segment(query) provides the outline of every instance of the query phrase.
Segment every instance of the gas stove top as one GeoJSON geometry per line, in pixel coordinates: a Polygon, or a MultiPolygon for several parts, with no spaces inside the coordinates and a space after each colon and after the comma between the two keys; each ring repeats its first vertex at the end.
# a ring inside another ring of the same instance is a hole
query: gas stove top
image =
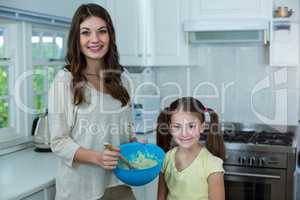
{"type": "Polygon", "coordinates": [[[276,145],[287,146],[291,146],[293,141],[294,135],[296,135],[292,132],[270,132],[262,131],[264,132],[255,133],[254,135],[249,142],[257,144],[263,144],[276,145]]]}
{"type": "MultiPolygon", "coordinates": [[[[237,128],[233,129],[224,129],[222,132],[224,140],[227,143],[232,143],[253,144],[274,145],[282,146],[286,146],[288,147],[293,145],[293,141],[295,137],[295,132],[288,129],[284,131],[276,130],[273,129],[261,130],[261,126],[260,129],[256,130],[238,130],[237,128]]],[[[205,132],[201,134],[200,140],[206,140],[208,134],[208,130],[205,131],[205,132]]]]}

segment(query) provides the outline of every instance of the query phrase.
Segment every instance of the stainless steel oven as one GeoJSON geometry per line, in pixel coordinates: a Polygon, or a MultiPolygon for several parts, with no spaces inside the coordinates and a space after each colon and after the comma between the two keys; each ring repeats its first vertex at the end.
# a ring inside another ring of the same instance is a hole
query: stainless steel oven
{"type": "Polygon", "coordinates": [[[282,169],[276,169],[254,168],[249,168],[234,166],[225,166],[225,180],[226,200],[282,200],[286,199],[285,194],[283,188],[286,184],[286,170],[282,169]]]}
{"type": "MultiPolygon", "coordinates": [[[[222,132],[225,143],[226,153],[226,159],[224,160],[225,176],[225,188],[226,200],[295,200],[295,191],[294,189],[296,180],[294,175],[296,163],[297,141],[300,143],[300,130],[298,126],[282,126],[258,124],[248,125],[250,124],[228,123],[222,125],[222,132]]],[[[201,136],[200,141],[206,141],[207,135],[205,131],[201,136]]]]}

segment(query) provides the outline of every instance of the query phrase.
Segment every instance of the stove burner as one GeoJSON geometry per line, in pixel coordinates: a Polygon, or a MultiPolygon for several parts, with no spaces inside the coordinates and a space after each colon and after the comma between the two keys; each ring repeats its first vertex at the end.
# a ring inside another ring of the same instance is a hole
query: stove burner
{"type": "MultiPolygon", "coordinates": [[[[273,145],[290,146],[292,145],[294,134],[293,132],[272,132],[264,131],[260,132],[250,131],[236,131],[238,132],[224,130],[223,135],[223,137],[225,142],[234,143],[245,143],[260,144],[273,145]]],[[[206,140],[208,135],[208,134],[207,130],[205,132],[201,134],[200,140],[206,140]]]]}
{"type": "Polygon", "coordinates": [[[252,137],[255,132],[254,131],[252,132],[241,131],[237,132],[228,132],[224,131],[223,134],[224,141],[229,142],[235,142],[248,143],[249,139],[252,137]]]}
{"type": "Polygon", "coordinates": [[[257,144],[265,144],[276,145],[287,146],[291,146],[292,144],[293,139],[294,135],[292,132],[280,133],[282,132],[271,132],[261,131],[263,132],[256,133],[254,137],[249,142],[257,144]]]}

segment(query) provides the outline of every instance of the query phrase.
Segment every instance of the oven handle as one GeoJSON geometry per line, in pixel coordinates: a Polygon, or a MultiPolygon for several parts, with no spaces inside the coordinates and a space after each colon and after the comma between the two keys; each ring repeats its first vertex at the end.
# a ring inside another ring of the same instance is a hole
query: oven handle
{"type": "Polygon", "coordinates": [[[252,173],[247,173],[231,172],[225,172],[225,175],[238,176],[256,177],[263,178],[275,179],[279,179],[282,177],[275,175],[260,174],[252,173]]]}

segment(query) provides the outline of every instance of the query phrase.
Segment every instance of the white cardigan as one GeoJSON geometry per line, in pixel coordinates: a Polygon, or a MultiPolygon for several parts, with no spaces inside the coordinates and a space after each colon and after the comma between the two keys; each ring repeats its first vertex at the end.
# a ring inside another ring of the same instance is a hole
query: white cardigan
{"type": "MultiPolygon", "coordinates": [[[[56,181],[56,199],[62,200],[66,199],[79,200],[83,199],[87,200],[100,198],[107,187],[119,184],[111,171],[104,170],[101,167],[87,164],[73,163],[73,159],[76,151],[81,147],[95,150],[100,152],[104,150],[103,142],[109,142],[115,145],[128,142],[131,132],[132,118],[130,106],[121,107],[121,103],[109,95],[98,91],[89,84],[85,84],[85,95],[87,102],[75,107],[73,101],[73,95],[71,89],[71,83],[72,77],[71,73],[65,70],[60,70],[57,74],[50,88],[48,99],[49,124],[51,136],[51,147],[53,151],[60,159],[56,181]]],[[[126,73],[122,73],[121,77],[125,87],[129,88],[129,77],[126,73]]]]}

